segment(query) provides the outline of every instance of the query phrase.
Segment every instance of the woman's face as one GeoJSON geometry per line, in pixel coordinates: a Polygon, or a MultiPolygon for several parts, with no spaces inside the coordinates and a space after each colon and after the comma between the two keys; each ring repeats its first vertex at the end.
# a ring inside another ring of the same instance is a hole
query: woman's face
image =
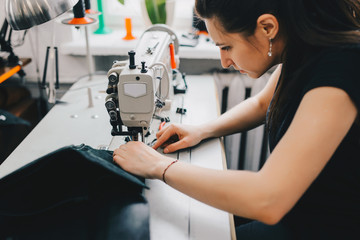
{"type": "Polygon", "coordinates": [[[270,44],[269,38],[266,37],[260,29],[256,28],[254,35],[246,37],[239,33],[227,33],[216,19],[206,19],[205,21],[208,32],[215,44],[220,48],[221,62],[222,66],[225,68],[232,66],[241,73],[247,74],[250,78],[258,78],[273,66],[279,63],[280,58],[276,52],[275,46],[272,47],[272,55],[270,58],[268,55],[270,44]]]}

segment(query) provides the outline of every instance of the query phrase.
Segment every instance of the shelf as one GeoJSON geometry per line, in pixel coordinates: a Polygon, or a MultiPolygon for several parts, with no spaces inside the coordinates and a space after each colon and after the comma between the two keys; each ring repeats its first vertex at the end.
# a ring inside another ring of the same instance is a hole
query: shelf
{"type": "MultiPolygon", "coordinates": [[[[117,30],[109,34],[101,35],[94,34],[90,34],[89,39],[90,52],[92,56],[109,56],[111,55],[126,56],[129,50],[135,49],[136,45],[138,41],[136,40],[141,36],[141,32],[133,32],[134,36],[138,38],[130,41],[123,40],[122,38],[126,35],[124,31],[117,30]]],[[[195,47],[190,47],[180,46],[179,54],[180,58],[193,59],[220,59],[219,49],[215,46],[209,38],[204,35],[200,35],[198,45],[195,47]]],[[[60,47],[61,54],[74,55],[86,55],[86,46],[85,35],[83,38],[62,44],[60,47]]],[[[179,38],[182,34],[177,34],[179,38]]]]}

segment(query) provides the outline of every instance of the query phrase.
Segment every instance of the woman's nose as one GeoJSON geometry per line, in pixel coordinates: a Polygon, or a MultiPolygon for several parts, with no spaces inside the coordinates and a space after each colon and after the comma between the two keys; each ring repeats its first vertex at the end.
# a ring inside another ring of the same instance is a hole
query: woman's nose
{"type": "Polygon", "coordinates": [[[233,66],[233,61],[228,57],[226,53],[223,52],[225,51],[220,51],[221,59],[221,64],[223,68],[229,68],[232,64],[233,66]]]}

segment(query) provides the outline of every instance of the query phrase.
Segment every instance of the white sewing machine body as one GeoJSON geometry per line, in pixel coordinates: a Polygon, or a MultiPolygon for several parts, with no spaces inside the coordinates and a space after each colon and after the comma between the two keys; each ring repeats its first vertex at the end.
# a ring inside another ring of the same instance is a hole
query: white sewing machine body
{"type": "Polygon", "coordinates": [[[155,25],[144,32],[140,39],[135,51],[129,51],[129,61],[115,61],[112,67],[108,72],[109,83],[107,93],[109,94],[106,100],[106,107],[109,113],[111,125],[113,126],[112,135],[128,135],[137,140],[139,132],[143,136],[148,132],[152,117],[157,108],[161,108],[165,106],[165,100],[169,99],[170,87],[173,77],[173,69],[178,65],[179,61],[177,56],[178,48],[178,42],[175,34],[169,28],[164,25],[155,25]],[[123,126],[127,126],[128,130],[123,131],[123,126]]]}

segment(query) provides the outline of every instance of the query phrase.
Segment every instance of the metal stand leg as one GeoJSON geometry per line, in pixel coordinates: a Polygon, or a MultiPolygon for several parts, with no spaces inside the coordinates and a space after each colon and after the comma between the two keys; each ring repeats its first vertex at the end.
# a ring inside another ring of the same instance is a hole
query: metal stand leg
{"type": "Polygon", "coordinates": [[[55,72],[56,76],[55,89],[59,89],[59,73],[58,58],[58,48],[56,47],[54,47],[55,55],[55,72]]]}
{"type": "Polygon", "coordinates": [[[54,61],[53,64],[55,64],[55,74],[56,80],[55,85],[53,79],[51,79],[49,83],[48,96],[48,102],[51,103],[55,104],[56,102],[56,91],[59,87],[59,76],[58,57],[58,48],[54,46],[52,50],[48,45],[46,52],[46,54],[44,68],[42,83],[41,85],[42,89],[47,89],[46,82],[48,63],[50,54],[52,54],[50,58],[54,61]],[[50,51],[54,51],[50,53],[50,51]]]}
{"type": "Polygon", "coordinates": [[[88,28],[89,27],[85,26],[85,30],[86,44],[86,52],[88,64],[89,76],[89,80],[92,80],[92,77],[94,72],[94,68],[92,56],[90,52],[89,39],[89,35],[88,28]]]}
{"type": "Polygon", "coordinates": [[[48,60],[50,47],[48,45],[46,52],[45,62],[44,66],[43,75],[42,84],[42,88],[45,89],[46,87],[46,82],[47,70],[48,60]]]}

